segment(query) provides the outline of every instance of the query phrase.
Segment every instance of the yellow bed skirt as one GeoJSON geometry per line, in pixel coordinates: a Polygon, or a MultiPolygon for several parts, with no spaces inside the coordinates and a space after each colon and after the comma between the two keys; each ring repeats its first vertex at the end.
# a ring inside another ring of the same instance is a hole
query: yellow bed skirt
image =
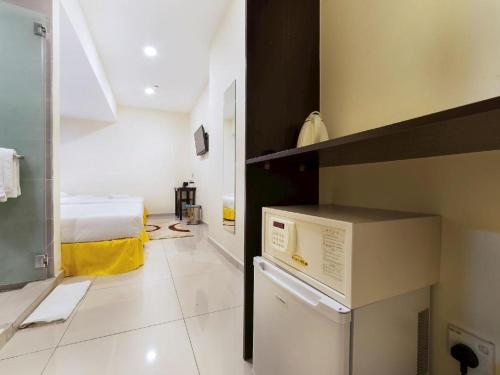
{"type": "MultiPolygon", "coordinates": [[[[148,242],[149,238],[146,231],[143,228],[139,238],[128,238],[94,242],[76,243],[62,243],[61,248],[62,268],[64,272],[65,276],[78,276],[85,275],[89,276],[108,275],[123,273],[136,269],[144,264],[144,243],[148,242]]],[[[147,212],[145,209],[144,218],[144,224],[147,219],[147,212]]]]}
{"type": "Polygon", "coordinates": [[[226,220],[234,221],[235,219],[235,211],[233,208],[225,207],[223,209],[223,219],[226,220]]]}

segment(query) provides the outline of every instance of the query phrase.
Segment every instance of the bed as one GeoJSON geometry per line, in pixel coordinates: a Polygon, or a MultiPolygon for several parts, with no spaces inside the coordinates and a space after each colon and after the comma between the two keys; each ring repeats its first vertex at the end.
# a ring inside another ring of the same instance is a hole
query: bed
{"type": "Polygon", "coordinates": [[[93,196],[70,196],[63,194],[61,198],[61,241],[62,267],[66,276],[87,275],[107,275],[128,272],[141,266],[144,262],[144,243],[149,240],[144,228],[147,212],[142,198],[136,197],[110,195],[105,197],[93,196]]]}

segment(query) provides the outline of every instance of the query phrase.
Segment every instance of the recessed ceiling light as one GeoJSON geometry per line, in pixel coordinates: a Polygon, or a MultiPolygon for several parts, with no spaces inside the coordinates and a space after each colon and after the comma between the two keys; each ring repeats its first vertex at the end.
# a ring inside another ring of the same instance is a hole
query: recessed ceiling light
{"type": "Polygon", "coordinates": [[[157,49],[151,46],[148,46],[144,48],[144,52],[146,56],[151,57],[155,57],[157,54],[157,49]]]}
{"type": "Polygon", "coordinates": [[[151,96],[152,95],[156,94],[156,91],[159,87],[159,85],[155,85],[151,87],[146,87],[144,90],[146,94],[151,96]]]}
{"type": "Polygon", "coordinates": [[[154,363],[157,356],[157,352],[154,350],[149,350],[146,355],[146,359],[148,363],[154,363]]]}

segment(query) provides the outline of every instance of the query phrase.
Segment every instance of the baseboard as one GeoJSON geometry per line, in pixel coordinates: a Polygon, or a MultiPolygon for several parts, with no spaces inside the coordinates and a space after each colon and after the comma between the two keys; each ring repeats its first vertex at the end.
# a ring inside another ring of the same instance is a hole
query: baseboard
{"type": "Polygon", "coordinates": [[[208,240],[225,258],[232,264],[242,272],[244,271],[244,267],[242,263],[236,258],[226,249],[217,241],[210,236],[208,236],[208,240]]]}

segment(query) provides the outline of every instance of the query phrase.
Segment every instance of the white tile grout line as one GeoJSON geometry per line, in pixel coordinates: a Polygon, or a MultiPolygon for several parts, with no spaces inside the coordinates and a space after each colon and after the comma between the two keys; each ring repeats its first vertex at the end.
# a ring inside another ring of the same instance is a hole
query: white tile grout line
{"type": "Polygon", "coordinates": [[[133,332],[158,326],[165,325],[172,323],[179,322],[184,319],[180,318],[181,319],[174,319],[172,320],[159,322],[144,326],[130,329],[118,332],[107,334],[87,339],[80,340],[64,344],[59,344],[56,348],[61,348],[78,344],[91,341],[97,340],[109,337],[121,335],[121,334],[133,332]]]}
{"type": "Polygon", "coordinates": [[[165,246],[163,240],[161,243],[163,250],[164,259],[166,260],[170,273],[172,279],[172,283],[175,291],[178,302],[181,312],[182,318],[186,332],[192,352],[195,363],[197,369],[197,373],[200,375],[200,370],[197,358],[189,332],[182,307],[178,293],[170,266],[167,255],[166,254],[167,249],[165,249],[165,246]]]}
{"type": "Polygon", "coordinates": [[[160,283],[163,281],[167,281],[171,278],[167,275],[167,276],[157,279],[155,279],[147,281],[143,281],[125,282],[121,284],[117,285],[111,285],[89,290],[88,293],[93,293],[101,291],[106,290],[123,287],[132,287],[136,285],[151,286],[149,285],[160,283]]]}
{"type": "Polygon", "coordinates": [[[191,319],[200,317],[216,313],[223,312],[239,308],[243,307],[243,305],[235,305],[233,306],[227,307],[210,311],[204,313],[187,316],[184,316],[184,320],[191,320],[191,319]]]}
{"type": "MultiPolygon", "coordinates": [[[[84,342],[103,338],[118,335],[124,333],[135,331],[160,325],[171,323],[176,321],[180,321],[182,319],[176,319],[165,321],[160,322],[148,325],[141,327],[134,328],[110,334],[99,336],[88,339],[81,340],[61,345],[61,342],[66,333],[69,328],[81,305],[87,297],[90,292],[92,292],[91,288],[96,278],[95,276],[85,296],[80,302],[75,310],[72,315],[68,325],[65,330],[63,334],[59,340],[57,345],[55,349],[84,342]]],[[[93,292],[122,286],[129,286],[132,284],[139,284],[137,283],[125,283],[121,285],[112,286],[107,288],[97,289],[93,290],[93,292]]],[[[151,284],[159,283],[163,281],[168,280],[167,276],[166,278],[149,282],[144,286],[151,284]]],[[[173,285],[173,279],[172,282],[173,285]]]]}
{"type": "MultiPolygon", "coordinates": [[[[235,272],[239,272],[239,270],[238,270],[232,266],[230,266],[234,268],[220,269],[199,272],[195,274],[189,274],[185,275],[173,276],[173,279],[182,279],[189,278],[198,277],[215,274],[235,274],[235,272]]],[[[236,273],[237,277],[242,277],[242,275],[236,273]]]]}
{"type": "MultiPolygon", "coordinates": [[[[236,306],[217,310],[185,318],[175,319],[167,321],[164,321],[140,327],[130,329],[118,332],[81,340],[65,344],[59,344],[55,349],[74,345],[86,342],[97,340],[108,337],[116,336],[122,334],[141,330],[182,321],[183,320],[188,320],[199,317],[240,308],[242,308],[242,304],[238,306],[236,306]]],[[[20,355],[7,358],[5,359],[9,359],[26,355],[48,350],[53,348],[48,348],[46,349],[38,350],[33,352],[27,353],[20,355]]]]}
{"type": "MultiPolygon", "coordinates": [[[[107,286],[105,285],[101,287],[95,288],[90,287],[88,292],[91,293],[97,292],[97,291],[120,287],[131,286],[138,284],[143,284],[143,286],[149,286],[147,285],[158,283],[162,281],[169,280],[172,276],[169,269],[169,274],[164,277],[147,281],[141,280],[143,281],[127,281],[107,286]]],[[[165,256],[163,249],[163,244],[161,252],[168,267],[168,262],[165,256]]],[[[136,269],[129,272],[139,271],[139,268],[136,269]]],[[[99,277],[108,277],[106,276],[96,276],[99,277]]]]}
{"type": "Polygon", "coordinates": [[[12,359],[19,358],[25,356],[42,352],[51,350],[54,348],[46,348],[44,349],[40,349],[32,351],[33,352],[24,353],[0,359],[0,363],[3,361],[11,360],[12,359]]]}

